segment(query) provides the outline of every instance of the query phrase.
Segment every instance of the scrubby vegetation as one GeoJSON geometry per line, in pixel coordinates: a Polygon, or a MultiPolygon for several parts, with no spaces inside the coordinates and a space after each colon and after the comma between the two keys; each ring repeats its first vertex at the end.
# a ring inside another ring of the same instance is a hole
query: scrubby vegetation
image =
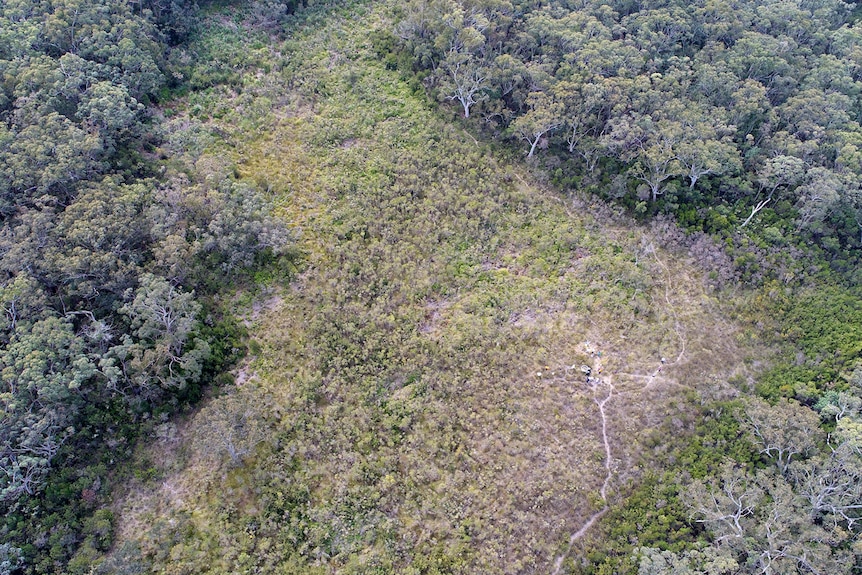
{"type": "Polygon", "coordinates": [[[862,306],[859,292],[858,51],[852,6],[841,3],[673,3],[340,2],[307,6],[266,0],[188,4],[99,2],[9,2],[0,9],[0,133],[2,364],[0,573],[858,573],[861,569],[862,306]]]}
{"type": "Polygon", "coordinates": [[[553,154],[557,182],[592,190],[645,213],[672,212],[684,226],[723,232],[754,225],[767,242],[780,245],[816,243],[836,268],[854,275],[862,221],[859,159],[855,156],[859,140],[859,38],[852,5],[839,0],[819,2],[756,1],[732,3],[686,2],[570,2],[418,0],[405,5],[394,35],[410,67],[419,72],[433,97],[459,102],[465,116],[480,116],[487,131],[525,143],[528,156],[553,154]]]}
{"type": "Polygon", "coordinates": [[[4,518],[0,527],[9,569],[21,563],[28,572],[52,573],[64,567],[80,572],[94,555],[111,547],[114,514],[105,506],[111,472],[153,422],[197,401],[203,385],[236,361],[243,330],[224,313],[213,298],[226,279],[239,278],[263,258],[274,259],[287,252],[291,242],[285,226],[273,219],[260,193],[221,168],[195,169],[189,164],[158,162],[160,147],[204,145],[196,136],[165,123],[152,102],[169,95],[178,75],[169,43],[183,40],[193,17],[192,7],[106,0],[94,2],[5,2],[0,11],[0,198],[0,303],[3,312],[0,333],[0,414],[0,509],[4,518]]]}

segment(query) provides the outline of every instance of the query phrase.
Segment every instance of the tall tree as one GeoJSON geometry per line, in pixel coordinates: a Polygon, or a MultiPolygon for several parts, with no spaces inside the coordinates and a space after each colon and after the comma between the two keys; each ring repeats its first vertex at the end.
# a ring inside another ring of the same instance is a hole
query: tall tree
{"type": "Polygon", "coordinates": [[[682,124],[673,120],[662,118],[657,120],[648,115],[631,113],[609,122],[610,130],[603,138],[603,142],[610,151],[617,154],[622,160],[633,163],[628,173],[645,184],[653,201],[663,194],[665,189],[664,183],[671,178],[685,174],[678,159],[676,149],[682,140],[684,132],[682,124]]]}
{"type": "Polygon", "coordinates": [[[180,291],[165,280],[152,274],[142,274],[140,286],[132,293],[128,293],[131,301],[119,309],[120,313],[128,317],[133,336],[124,336],[124,341],[111,349],[110,355],[117,360],[127,381],[147,395],[158,396],[161,390],[152,386],[155,381],[161,389],[182,388],[189,383],[196,382],[201,373],[202,363],[209,355],[209,347],[205,341],[194,336],[201,307],[194,299],[194,294],[180,291]]]}
{"type": "Polygon", "coordinates": [[[766,161],[757,172],[757,182],[760,188],[755,198],[755,203],[749,215],[740,227],[746,227],[756,215],[772,201],[778,191],[795,187],[804,176],[805,172],[805,165],[803,161],[793,156],[780,155],[766,161]]]}
{"type": "Polygon", "coordinates": [[[530,94],[527,100],[529,110],[513,122],[511,128],[512,132],[519,138],[527,141],[530,147],[526,157],[532,157],[538,146],[547,141],[546,137],[549,133],[563,125],[565,118],[564,113],[565,109],[564,104],[555,98],[552,92],[546,91],[537,91],[530,94]]]}
{"type": "Polygon", "coordinates": [[[751,399],[746,406],[744,419],[753,440],[762,454],[773,460],[781,473],[787,473],[789,467],[794,458],[803,457],[815,450],[818,433],[819,421],[814,412],[791,401],[783,399],[773,406],[760,399],[751,399]]]}
{"type": "Polygon", "coordinates": [[[471,108],[487,97],[487,91],[490,86],[489,77],[491,73],[482,60],[472,54],[464,54],[456,52],[450,52],[441,64],[441,68],[445,73],[440,81],[441,90],[447,99],[457,101],[462,107],[465,118],[469,118],[471,108]]]}

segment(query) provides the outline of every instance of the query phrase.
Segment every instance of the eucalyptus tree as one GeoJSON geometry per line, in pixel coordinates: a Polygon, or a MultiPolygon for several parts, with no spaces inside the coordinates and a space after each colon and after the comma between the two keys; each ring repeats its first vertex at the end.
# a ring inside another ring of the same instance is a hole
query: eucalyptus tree
{"type": "Polygon", "coordinates": [[[702,177],[712,175],[734,174],[742,170],[742,164],[738,148],[731,138],[735,127],[727,124],[722,119],[727,115],[723,108],[704,107],[693,104],[678,112],[677,117],[682,126],[683,134],[681,139],[675,146],[676,158],[685,170],[685,175],[689,180],[689,188],[694,189],[697,183],[702,177]]]}
{"type": "Polygon", "coordinates": [[[628,174],[646,185],[650,198],[654,201],[665,192],[665,181],[684,174],[683,167],[677,156],[676,149],[683,138],[683,128],[680,123],[668,118],[655,119],[651,116],[633,113],[609,121],[609,131],[601,138],[605,147],[624,161],[630,163],[628,174]]]}
{"type": "Polygon", "coordinates": [[[819,420],[815,412],[792,401],[781,400],[772,406],[760,399],[750,399],[745,408],[744,421],[754,443],[762,454],[773,460],[780,473],[786,473],[794,459],[808,455],[817,447],[819,420]]]}
{"type": "Polygon", "coordinates": [[[805,173],[805,163],[800,159],[792,156],[781,155],[767,160],[757,172],[757,182],[760,188],[755,198],[755,203],[749,215],[739,227],[745,227],[752,221],[755,216],[773,200],[777,192],[795,187],[802,179],[805,173]]]}
{"type": "Polygon", "coordinates": [[[552,90],[532,92],[528,97],[527,102],[529,108],[527,112],[513,121],[511,128],[514,135],[530,144],[527,157],[532,157],[539,144],[547,148],[547,135],[565,123],[564,104],[554,97],[552,90]]]}

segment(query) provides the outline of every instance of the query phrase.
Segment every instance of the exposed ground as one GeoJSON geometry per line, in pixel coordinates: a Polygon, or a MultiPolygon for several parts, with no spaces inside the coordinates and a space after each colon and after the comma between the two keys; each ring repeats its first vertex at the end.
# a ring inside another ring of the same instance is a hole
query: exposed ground
{"type": "Polygon", "coordinates": [[[690,256],[600,205],[591,206],[572,191],[549,189],[538,170],[472,139],[457,119],[440,117],[373,53],[365,31],[387,25],[383,10],[357,8],[308,24],[280,49],[281,66],[249,75],[241,95],[225,90],[216,95],[222,107],[235,112],[202,121],[228,137],[203,155],[234,161],[240,174],[271,190],[280,214],[293,226],[307,261],[301,275],[249,308],[247,319],[260,351],[238,374],[242,384],[234,394],[213,399],[168,441],[154,442],[151,458],[161,470],[157,479],[133,484],[118,504],[120,541],[139,541],[144,555],[169,572],[300,572],[315,566],[326,572],[429,572],[432,557],[442,573],[558,573],[576,542],[651,460],[647,445],[653,433],[699,395],[733,393],[725,381],[745,369],[737,331],[690,256]],[[225,437],[236,431],[233,449],[248,452],[233,459],[225,437]]]}

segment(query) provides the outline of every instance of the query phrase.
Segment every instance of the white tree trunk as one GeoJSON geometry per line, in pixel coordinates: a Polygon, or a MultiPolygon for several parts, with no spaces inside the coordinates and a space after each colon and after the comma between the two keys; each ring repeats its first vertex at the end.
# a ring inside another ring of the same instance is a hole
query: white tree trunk
{"type": "Polygon", "coordinates": [[[538,143],[541,138],[541,134],[533,140],[532,141],[528,140],[530,142],[531,146],[527,158],[532,157],[534,154],[535,149],[538,143]]]}
{"type": "Polygon", "coordinates": [[[740,226],[740,228],[746,227],[754,217],[760,211],[772,200],[771,196],[766,199],[760,202],[752,208],[752,212],[747,218],[740,226]]]}

